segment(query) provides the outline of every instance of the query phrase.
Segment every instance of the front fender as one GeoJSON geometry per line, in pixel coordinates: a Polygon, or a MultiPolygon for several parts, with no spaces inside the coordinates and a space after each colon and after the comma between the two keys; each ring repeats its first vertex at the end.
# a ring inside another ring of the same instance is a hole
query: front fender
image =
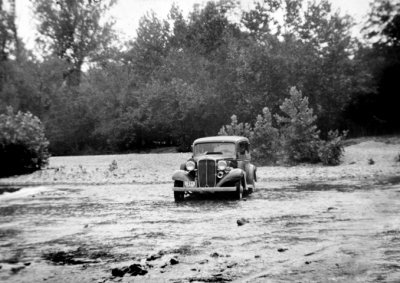
{"type": "Polygon", "coordinates": [[[177,181],[181,181],[185,182],[194,181],[194,179],[190,174],[189,176],[189,172],[182,170],[177,170],[173,173],[172,180],[177,181]]]}
{"type": "Polygon", "coordinates": [[[232,170],[219,181],[216,186],[219,187],[220,187],[226,183],[233,183],[237,182],[241,180],[245,174],[245,172],[241,169],[237,168],[232,170]]]}

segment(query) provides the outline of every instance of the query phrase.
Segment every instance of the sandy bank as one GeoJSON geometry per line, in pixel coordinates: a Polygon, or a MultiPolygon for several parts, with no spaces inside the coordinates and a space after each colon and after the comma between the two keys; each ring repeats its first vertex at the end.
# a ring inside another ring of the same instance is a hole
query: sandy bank
{"type": "MultiPolygon", "coordinates": [[[[127,184],[132,183],[153,184],[167,183],[171,182],[171,176],[174,170],[178,169],[180,164],[184,162],[190,157],[190,153],[165,153],[161,154],[134,154],[87,156],[51,157],[48,168],[30,174],[0,179],[0,185],[28,185],[51,184],[127,184]]],[[[258,167],[258,178],[260,182],[277,181],[326,181],[355,180],[359,181],[368,180],[389,176],[400,176],[400,163],[396,158],[400,153],[400,139],[390,143],[370,140],[355,144],[346,147],[342,164],[338,166],[307,165],[300,165],[291,167],[275,166],[258,167]]]]}

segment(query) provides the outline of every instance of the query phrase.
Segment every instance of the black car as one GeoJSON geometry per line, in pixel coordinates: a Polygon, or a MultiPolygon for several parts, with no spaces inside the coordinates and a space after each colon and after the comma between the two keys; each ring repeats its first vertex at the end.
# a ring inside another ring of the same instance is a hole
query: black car
{"type": "Polygon", "coordinates": [[[210,137],[200,138],[194,141],[192,148],[193,152],[192,156],[186,163],[182,164],[180,170],[175,171],[172,177],[174,181],[174,197],[176,201],[180,201],[184,199],[185,193],[204,192],[226,192],[231,194],[237,199],[241,199],[243,195],[251,193],[255,190],[256,174],[256,167],[250,163],[251,159],[250,152],[250,144],[247,138],[239,136],[216,136],[210,137]]]}

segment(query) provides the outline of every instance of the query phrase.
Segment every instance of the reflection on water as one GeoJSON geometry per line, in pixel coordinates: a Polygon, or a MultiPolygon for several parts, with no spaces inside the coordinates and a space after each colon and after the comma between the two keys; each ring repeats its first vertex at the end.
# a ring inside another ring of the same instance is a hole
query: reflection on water
{"type": "MultiPolygon", "coordinates": [[[[167,185],[111,185],[78,187],[56,186],[40,190],[24,187],[22,197],[0,199],[0,255],[11,254],[18,249],[23,249],[25,257],[38,258],[49,249],[75,249],[79,247],[89,247],[96,250],[106,249],[120,260],[144,257],[161,251],[184,256],[186,264],[196,264],[207,257],[211,262],[201,264],[203,270],[213,271],[216,265],[209,259],[212,252],[226,256],[221,262],[234,260],[242,268],[234,270],[237,278],[245,277],[248,272],[258,272],[268,266],[280,266],[281,270],[291,269],[295,274],[304,274],[301,270],[292,270],[298,263],[292,259],[297,258],[302,262],[304,255],[318,248],[319,252],[314,254],[312,260],[333,264],[330,260],[340,260],[351,256],[356,264],[359,254],[366,256],[371,263],[384,259],[379,265],[385,272],[392,269],[391,263],[399,259],[400,251],[388,252],[400,239],[398,227],[384,232],[380,231],[400,224],[397,215],[400,208],[400,202],[392,197],[390,191],[370,190],[347,190],[328,185],[318,186],[314,185],[294,187],[284,186],[268,189],[260,189],[242,201],[233,200],[221,195],[195,195],[178,204],[174,202],[171,188],[167,185]],[[238,226],[237,219],[246,219],[246,225],[238,226]],[[355,256],[350,253],[355,247],[358,251],[355,256]],[[343,245],[350,248],[339,249],[343,245]],[[276,251],[284,247],[281,252],[276,251]]],[[[373,281],[368,275],[362,274],[364,280],[373,281]]],[[[269,274],[273,278],[281,280],[286,278],[269,274]]],[[[333,277],[336,271],[328,269],[333,277]]],[[[378,267],[369,267],[378,272],[378,267]]],[[[171,271],[174,278],[180,277],[171,271]]],[[[394,189],[392,195],[399,196],[394,189]]]]}

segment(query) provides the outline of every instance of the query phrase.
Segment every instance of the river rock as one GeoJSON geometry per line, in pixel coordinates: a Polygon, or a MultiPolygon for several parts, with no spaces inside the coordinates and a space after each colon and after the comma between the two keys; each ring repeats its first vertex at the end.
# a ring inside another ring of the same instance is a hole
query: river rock
{"type": "Polygon", "coordinates": [[[245,225],[243,224],[249,223],[249,220],[244,218],[241,218],[237,220],[237,225],[240,226],[245,225]]]}
{"type": "Polygon", "coordinates": [[[112,276],[117,277],[122,277],[124,276],[126,272],[125,272],[121,269],[117,268],[113,268],[111,272],[112,274],[112,276]]]}
{"type": "Polygon", "coordinates": [[[133,264],[129,266],[129,268],[128,273],[132,275],[133,276],[141,275],[141,276],[146,274],[149,272],[140,264],[133,264]]]}
{"type": "Polygon", "coordinates": [[[154,254],[150,256],[145,260],[149,261],[153,261],[162,257],[162,255],[160,254],[154,254]]]}

